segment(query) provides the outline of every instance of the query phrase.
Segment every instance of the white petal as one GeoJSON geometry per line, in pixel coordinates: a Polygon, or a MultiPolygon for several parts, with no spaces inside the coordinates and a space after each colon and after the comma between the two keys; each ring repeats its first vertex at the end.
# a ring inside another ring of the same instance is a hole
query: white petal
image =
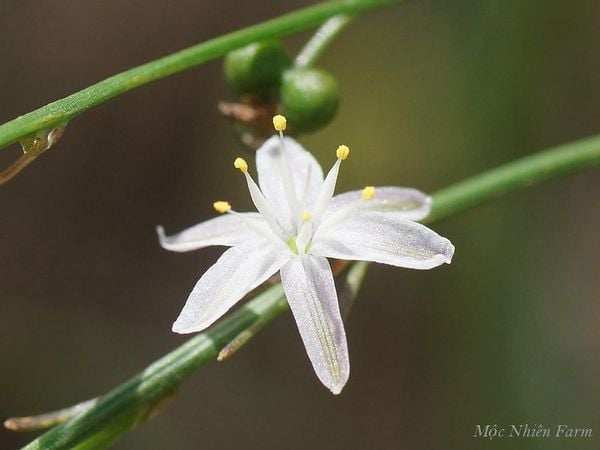
{"type": "Polygon", "coordinates": [[[188,333],[200,331],[206,328],[219,318],[250,291],[261,284],[280,269],[293,255],[281,242],[259,239],[227,250],[212,267],[207,270],[197,283],[189,296],[185,305],[179,316],[173,325],[172,330],[178,333],[188,333]]]}
{"type": "Polygon", "coordinates": [[[159,239],[160,245],[167,250],[178,252],[185,252],[215,245],[232,246],[237,245],[252,239],[256,239],[259,235],[259,230],[263,229],[268,232],[268,228],[264,221],[258,213],[240,213],[238,214],[226,214],[200,223],[174,235],[166,236],[162,226],[158,226],[156,229],[159,239]]]}
{"type": "Polygon", "coordinates": [[[321,225],[315,233],[310,249],[311,254],[341,259],[372,261],[402,267],[418,269],[429,269],[445,263],[450,263],[454,252],[454,246],[447,240],[425,226],[421,224],[401,218],[394,214],[359,209],[350,214],[346,215],[344,220],[336,222],[330,221],[321,225]]]}
{"type": "Polygon", "coordinates": [[[323,222],[335,214],[345,211],[350,211],[358,208],[397,214],[402,217],[409,220],[418,221],[423,219],[429,215],[432,201],[431,197],[415,189],[398,187],[376,187],[374,196],[368,200],[362,199],[362,190],[351,191],[337,195],[333,197],[324,216],[323,222]]]}
{"type": "Polygon", "coordinates": [[[335,394],[339,394],[347,381],[349,374],[349,360],[346,337],[342,320],[340,314],[332,273],[328,262],[325,258],[308,255],[295,257],[286,264],[281,270],[281,277],[284,290],[308,354],[314,369],[321,382],[335,394]]]}
{"type": "MultiPolygon", "coordinates": [[[[277,214],[279,219],[283,226],[292,227],[296,217],[291,217],[282,179],[280,167],[282,157],[280,140],[279,136],[272,136],[257,150],[256,161],[259,184],[264,196],[277,214]]],[[[305,207],[311,208],[317,197],[323,181],[322,169],[314,157],[292,138],[286,137],[285,142],[287,159],[291,170],[296,191],[296,197],[299,201],[305,196],[305,207]]]]}

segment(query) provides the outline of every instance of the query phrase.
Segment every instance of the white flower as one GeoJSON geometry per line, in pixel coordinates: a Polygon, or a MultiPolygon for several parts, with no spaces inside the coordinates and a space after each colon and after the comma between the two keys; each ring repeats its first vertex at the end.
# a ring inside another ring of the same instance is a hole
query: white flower
{"type": "Polygon", "coordinates": [[[333,196],[340,164],[349,154],[348,146],[339,146],[336,161],[324,180],[321,168],[312,155],[293,139],[283,137],[284,118],[277,116],[273,119],[280,136],[273,136],[257,151],[256,158],[259,186],[249,176],[247,163],[239,157],[234,164],[245,175],[250,194],[259,213],[240,213],[233,211],[227,202],[215,202],[214,207],[225,215],[198,224],[173,236],[165,236],[163,229],[158,227],[160,242],[165,249],[182,252],[214,245],[231,246],[197,282],[172,329],[178,333],[198,332],[208,327],[248,293],[279,271],[285,293],[310,359],[318,378],[335,394],[339,394],[349,377],[349,361],[346,338],[331,270],[327,258],[371,261],[415,269],[429,269],[451,261],[455,249],[451,242],[415,221],[427,217],[432,199],[417,190],[397,187],[367,188],[333,196]]]}

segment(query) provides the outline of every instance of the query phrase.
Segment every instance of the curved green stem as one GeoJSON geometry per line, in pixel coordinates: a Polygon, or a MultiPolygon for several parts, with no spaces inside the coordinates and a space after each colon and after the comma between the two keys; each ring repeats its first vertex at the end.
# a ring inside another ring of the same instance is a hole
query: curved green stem
{"type": "Polygon", "coordinates": [[[193,67],[224,55],[229,51],[259,40],[287,35],[318,25],[329,18],[341,14],[357,14],[366,10],[399,2],[403,0],[338,0],[319,4],[296,11],[271,20],[224,35],[115,75],[69,96],[49,104],[15,119],[0,126],[0,149],[42,130],[48,130],[60,124],[67,122],[75,116],[114,97],[146,84],[193,67]]]}
{"type": "Polygon", "coordinates": [[[433,222],[458,213],[505,194],[511,191],[518,190],[551,178],[585,168],[600,164],[600,135],[565,144],[528,156],[463,181],[435,193],[432,212],[427,218],[426,223],[433,222]]]}
{"type": "MultiPolygon", "coordinates": [[[[108,430],[114,430],[107,434],[111,440],[151,415],[161,400],[172,395],[182,381],[202,365],[214,359],[222,348],[247,330],[256,333],[268,322],[288,308],[280,285],[276,285],[255,298],[205,332],[194,337],[177,349],[165,356],[125,383],[99,399],[93,407],[63,424],[55,427],[24,448],[28,450],[38,449],[53,450],[74,448],[84,442],[94,442],[96,435],[101,442],[108,430]],[[143,418],[131,422],[129,426],[120,427],[114,424],[120,417],[125,421],[131,417],[143,418]]],[[[427,222],[435,221],[452,216],[498,196],[521,189],[548,179],[600,164],[600,136],[563,145],[522,159],[466,180],[434,194],[433,210],[427,222]]],[[[357,272],[353,278],[352,289],[355,294],[364,274],[363,270],[357,272]]]]}

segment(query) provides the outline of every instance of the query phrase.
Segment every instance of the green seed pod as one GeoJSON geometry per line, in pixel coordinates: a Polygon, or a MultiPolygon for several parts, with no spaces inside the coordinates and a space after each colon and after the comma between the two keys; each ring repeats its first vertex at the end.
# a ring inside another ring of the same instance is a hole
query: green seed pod
{"type": "Polygon", "coordinates": [[[269,40],[254,43],[226,54],[224,62],[224,73],[227,81],[233,90],[239,94],[254,94],[263,95],[276,88],[280,85],[283,71],[290,66],[291,62],[282,43],[278,40],[269,40]]]}
{"type": "Polygon", "coordinates": [[[283,113],[288,120],[291,132],[309,132],[318,130],[330,122],[335,115],[339,102],[339,94],[337,82],[330,74],[322,70],[308,68],[290,69],[284,73],[281,89],[281,101],[283,113]]]}

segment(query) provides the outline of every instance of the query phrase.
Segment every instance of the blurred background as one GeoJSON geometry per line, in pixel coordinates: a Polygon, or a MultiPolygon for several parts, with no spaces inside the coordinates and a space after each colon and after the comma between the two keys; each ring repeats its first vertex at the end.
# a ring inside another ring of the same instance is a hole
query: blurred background
{"type": "MultiPolygon", "coordinates": [[[[186,382],[175,402],[161,416],[124,437],[114,449],[443,449],[598,449],[598,437],[585,440],[536,439],[492,441],[472,438],[477,424],[566,424],[600,433],[600,264],[600,180],[597,169],[552,181],[433,225],[458,249],[452,265],[424,272],[372,265],[347,326],[352,368],[350,380],[341,396],[332,396],[315,377],[290,314],[279,318],[230,361],[208,365],[186,382]]],[[[0,191],[0,416],[23,415],[56,409],[106,392],[187,339],[169,331],[196,279],[218,258],[221,248],[176,255],[159,248],[153,227],[163,223],[169,234],[213,216],[212,200],[225,197],[241,210],[252,208],[244,183],[230,166],[240,149],[229,123],[216,111],[217,101],[233,99],[221,76],[220,59],[109,101],[72,121],[60,143],[0,191]]],[[[519,157],[600,131],[600,3],[594,0],[422,1],[366,13],[339,36],[317,64],[336,75],[344,98],[334,124],[301,140],[327,168],[333,162],[332,151],[342,141],[354,150],[340,175],[339,192],[371,184],[412,186],[430,192],[519,157]]],[[[0,6],[0,122],[4,122],[115,73],[207,39],[313,3],[304,1],[203,1],[1,1],[0,6]]],[[[0,449],[18,448],[36,435],[1,431],[0,449]]],[[[5,167],[22,152],[17,144],[0,152],[0,165],[5,167]]],[[[302,33],[285,41],[295,53],[311,33],[302,33]]]]}

